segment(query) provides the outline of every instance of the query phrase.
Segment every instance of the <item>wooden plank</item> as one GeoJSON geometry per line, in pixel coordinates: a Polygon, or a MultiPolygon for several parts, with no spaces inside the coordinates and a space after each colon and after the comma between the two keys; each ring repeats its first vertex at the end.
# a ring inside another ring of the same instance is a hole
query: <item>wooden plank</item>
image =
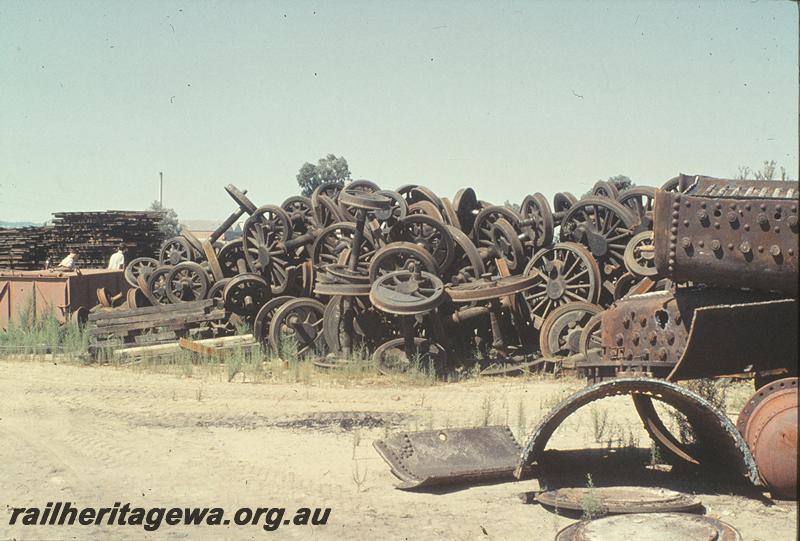
{"type": "Polygon", "coordinates": [[[224,310],[216,310],[206,314],[192,314],[155,321],[146,321],[134,322],[125,324],[91,328],[87,333],[91,336],[114,335],[124,336],[134,331],[139,331],[153,328],[177,330],[184,328],[189,325],[208,321],[223,320],[226,316],[224,310]]]}
{"type": "Polygon", "coordinates": [[[161,313],[169,313],[169,312],[211,307],[214,301],[211,299],[187,302],[176,304],[162,305],[124,310],[118,309],[105,310],[89,314],[89,321],[124,318],[134,316],[161,313]]]}
{"type": "MultiPolygon", "coordinates": [[[[179,343],[174,341],[164,344],[147,346],[133,347],[114,351],[114,355],[120,357],[154,356],[178,353],[181,349],[179,343]]],[[[194,343],[202,346],[219,347],[234,347],[237,345],[248,345],[255,342],[252,334],[234,336],[213,338],[191,341],[194,343]]]]}
{"type": "Polygon", "coordinates": [[[93,322],[93,326],[98,328],[147,321],[155,322],[166,319],[194,313],[201,314],[207,312],[207,307],[188,307],[184,309],[165,312],[144,314],[118,318],[97,320],[93,322]]]}

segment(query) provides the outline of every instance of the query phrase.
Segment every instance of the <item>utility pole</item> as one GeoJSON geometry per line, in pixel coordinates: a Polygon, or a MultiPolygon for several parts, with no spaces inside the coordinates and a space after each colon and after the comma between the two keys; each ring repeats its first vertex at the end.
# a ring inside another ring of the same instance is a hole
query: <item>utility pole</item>
{"type": "Polygon", "coordinates": [[[162,208],[163,208],[163,172],[159,172],[159,178],[160,176],[159,185],[159,203],[162,208]]]}

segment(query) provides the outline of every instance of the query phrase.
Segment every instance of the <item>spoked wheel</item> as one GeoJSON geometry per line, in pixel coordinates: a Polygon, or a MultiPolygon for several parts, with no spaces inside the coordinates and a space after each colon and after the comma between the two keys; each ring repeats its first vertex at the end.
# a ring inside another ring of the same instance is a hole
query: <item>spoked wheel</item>
{"type": "Polygon", "coordinates": [[[161,305],[170,304],[171,301],[167,295],[168,283],[168,274],[173,270],[171,266],[166,265],[160,267],[153,271],[147,279],[147,289],[150,294],[150,300],[153,305],[163,304],[161,305]]]}
{"type": "Polygon", "coordinates": [[[276,311],[284,304],[294,299],[292,296],[280,296],[271,299],[262,306],[257,313],[253,321],[253,334],[255,339],[261,343],[265,350],[269,347],[269,334],[271,322],[276,311]]]}
{"type": "Polygon", "coordinates": [[[138,278],[140,275],[146,278],[160,265],[159,261],[153,258],[147,257],[143,257],[132,260],[125,269],[124,274],[126,281],[133,287],[138,287],[138,278]]]}
{"type": "Polygon", "coordinates": [[[628,209],[618,202],[605,197],[589,197],[579,201],[568,212],[561,225],[561,240],[578,242],[588,248],[600,266],[601,273],[606,277],[616,277],[624,271],[624,251],[638,222],[628,209]]]}
{"type": "Polygon", "coordinates": [[[389,273],[401,270],[409,270],[409,266],[413,263],[416,268],[437,275],[438,269],[435,260],[429,252],[416,244],[401,241],[392,243],[383,247],[376,252],[369,266],[369,281],[373,282],[378,278],[389,273]]]}
{"type": "Polygon", "coordinates": [[[653,207],[655,195],[655,188],[642,186],[629,189],[621,193],[618,200],[623,205],[631,211],[634,215],[638,217],[640,224],[637,228],[637,232],[653,229],[653,207]]]}
{"type": "Polygon", "coordinates": [[[478,250],[468,236],[463,232],[455,227],[448,226],[448,230],[453,238],[455,249],[455,255],[454,260],[449,269],[442,269],[442,275],[444,280],[447,284],[454,285],[471,282],[480,278],[485,272],[485,266],[478,250]]]}
{"type": "Polygon", "coordinates": [[[578,200],[574,195],[569,192],[559,192],[554,195],[553,208],[554,212],[559,213],[564,213],[570,209],[578,200]]]}
{"type": "Polygon", "coordinates": [[[291,275],[290,264],[290,257],[283,244],[291,237],[291,229],[288,216],[282,208],[272,205],[266,205],[261,207],[245,222],[242,239],[245,258],[250,271],[261,275],[269,281],[274,294],[283,294],[290,285],[294,283],[296,275],[291,275]]]}
{"type": "Polygon", "coordinates": [[[388,235],[388,231],[400,220],[406,217],[408,213],[408,206],[402,195],[397,192],[389,190],[382,190],[376,193],[391,199],[390,209],[378,209],[369,213],[369,218],[377,222],[377,227],[380,232],[381,236],[385,238],[388,235]]]}
{"type": "Polygon", "coordinates": [[[447,197],[441,198],[442,204],[442,214],[444,218],[447,225],[460,229],[460,223],[456,212],[451,202],[447,197]]]}
{"type": "Polygon", "coordinates": [[[426,313],[434,309],[444,301],[444,285],[438,277],[430,273],[417,271],[403,270],[390,273],[377,278],[372,285],[370,293],[370,300],[374,306],[385,312],[400,315],[413,315],[426,313]]]}
{"type": "Polygon", "coordinates": [[[287,214],[290,220],[294,233],[298,234],[302,234],[311,229],[317,227],[313,209],[310,198],[299,196],[293,196],[288,198],[282,203],[281,207],[287,214]]]}
{"type": "Polygon", "coordinates": [[[540,192],[535,194],[526,196],[523,201],[521,206],[520,213],[523,220],[530,221],[535,234],[533,239],[534,247],[538,249],[551,245],[554,237],[554,218],[548,201],[540,192]]]}
{"type": "Polygon", "coordinates": [[[429,201],[423,200],[409,205],[408,210],[408,215],[424,215],[430,217],[439,222],[445,223],[444,217],[438,207],[429,201]]]}
{"type": "Polygon", "coordinates": [[[221,303],[225,302],[224,301],[224,289],[227,284],[232,278],[223,278],[223,279],[216,281],[209,289],[207,296],[208,299],[212,299],[221,303]]]}
{"type": "Polygon", "coordinates": [[[542,250],[535,255],[528,264],[524,273],[527,276],[539,275],[542,279],[525,292],[523,296],[531,314],[534,327],[540,330],[544,321],[553,310],[562,305],[576,301],[595,303],[599,300],[601,285],[600,269],[590,252],[584,246],[574,243],[559,243],[551,248],[542,250]]]}
{"type": "Polygon", "coordinates": [[[297,298],[285,303],[276,310],[270,323],[269,338],[271,348],[279,355],[285,355],[291,352],[299,358],[310,356],[319,356],[324,341],[322,328],[323,322],[324,305],[315,299],[297,298]]]}
{"type": "Polygon", "coordinates": [[[176,265],[185,261],[192,261],[195,255],[194,251],[186,238],[180,236],[169,239],[165,241],[160,250],[159,257],[160,264],[176,265]]]}
{"type": "Polygon", "coordinates": [[[225,278],[230,278],[242,273],[248,272],[248,268],[243,245],[243,239],[237,239],[225,243],[220,249],[217,255],[217,259],[221,269],[222,273],[225,278]]]}
{"type": "Polygon", "coordinates": [[[314,200],[313,209],[315,221],[318,227],[323,228],[335,223],[344,221],[345,217],[341,210],[334,200],[327,196],[321,194],[314,200]]]}
{"type": "Polygon", "coordinates": [[[404,338],[394,339],[384,343],[375,350],[373,357],[381,374],[388,375],[405,373],[413,369],[423,371],[436,372],[438,368],[444,366],[447,359],[446,350],[440,345],[425,338],[414,337],[412,341],[404,338]]]}
{"type": "Polygon", "coordinates": [[[525,254],[525,250],[517,232],[511,224],[504,218],[500,218],[491,225],[490,234],[495,255],[504,260],[509,271],[513,274],[522,270],[527,260],[525,254]]]}
{"type": "Polygon", "coordinates": [[[183,262],[172,268],[167,276],[166,294],[172,304],[176,304],[182,302],[201,300],[205,298],[209,285],[208,275],[201,265],[193,262],[183,262]]]}
{"type": "Polygon", "coordinates": [[[448,269],[455,257],[454,242],[447,225],[428,216],[420,215],[409,215],[394,226],[389,234],[390,241],[395,242],[402,241],[416,244],[425,249],[434,259],[438,269],[448,269]]]}
{"type": "Polygon", "coordinates": [[[329,198],[335,202],[339,193],[345,185],[341,182],[325,182],[316,187],[313,191],[310,197],[312,203],[312,207],[317,208],[318,197],[324,196],[329,198]]]}
{"type": "MultiPolygon", "coordinates": [[[[356,296],[350,296],[349,301],[350,317],[352,318],[351,349],[357,349],[364,346],[371,350],[377,340],[391,334],[392,329],[383,314],[374,309],[366,297],[356,296]]],[[[346,308],[345,297],[341,296],[332,296],[326,305],[323,317],[323,329],[324,339],[329,351],[333,353],[341,353],[343,346],[343,335],[349,331],[345,328],[349,325],[346,317],[342,317],[342,312],[346,308]]]]}
{"type": "Polygon", "coordinates": [[[612,199],[617,199],[619,192],[615,185],[609,182],[605,181],[598,181],[594,186],[592,190],[592,196],[605,197],[612,199]]]}
{"type": "Polygon", "coordinates": [[[652,231],[643,231],[632,238],[629,242],[624,253],[624,260],[627,270],[633,274],[640,277],[652,277],[658,274],[655,264],[655,256],[653,243],[654,235],[652,231]]]}
{"type": "Polygon", "coordinates": [[[543,357],[552,358],[557,356],[565,357],[579,352],[581,332],[593,316],[601,312],[603,308],[597,305],[583,302],[574,302],[559,307],[552,311],[542,325],[540,336],[540,347],[543,357]]]}
{"type": "MultiPolygon", "coordinates": [[[[339,258],[352,251],[356,229],[355,224],[344,222],[340,222],[329,226],[322,230],[313,245],[311,254],[314,264],[319,269],[327,265],[339,263],[339,258]]],[[[356,269],[361,275],[368,276],[369,264],[377,249],[374,242],[369,234],[363,234],[358,251],[359,255],[356,269]]]]}
{"type": "Polygon", "coordinates": [[[245,273],[230,279],[223,291],[224,304],[226,309],[246,319],[254,317],[257,312],[271,297],[271,293],[269,285],[264,278],[256,274],[250,273],[245,273]]]}
{"type": "Polygon", "coordinates": [[[584,359],[594,361],[601,360],[603,344],[602,341],[602,323],[603,313],[599,312],[591,317],[582,329],[579,341],[579,352],[584,355],[584,359]]]}

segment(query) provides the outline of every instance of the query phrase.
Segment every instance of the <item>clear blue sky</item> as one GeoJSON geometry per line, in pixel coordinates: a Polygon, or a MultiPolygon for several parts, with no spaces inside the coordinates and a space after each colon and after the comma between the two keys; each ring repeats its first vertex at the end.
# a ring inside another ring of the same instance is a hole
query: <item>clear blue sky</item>
{"type": "Polygon", "coordinates": [[[474,1],[182,2],[0,1],[0,220],[45,220],[57,210],[141,209],[157,196],[158,170],[165,173],[164,201],[186,219],[223,219],[233,208],[222,188],[228,181],[249,190],[256,204],[277,203],[298,191],[295,176],[301,164],[329,153],[346,156],[354,178],[369,178],[387,188],[418,182],[450,197],[460,186],[474,185],[481,200],[520,201],[527,193],[567,190],[581,195],[597,179],[625,173],[640,184],[658,185],[680,172],[730,177],[741,166],[772,158],[798,178],[798,7],[783,1],[695,2],[478,2],[474,1]]]}

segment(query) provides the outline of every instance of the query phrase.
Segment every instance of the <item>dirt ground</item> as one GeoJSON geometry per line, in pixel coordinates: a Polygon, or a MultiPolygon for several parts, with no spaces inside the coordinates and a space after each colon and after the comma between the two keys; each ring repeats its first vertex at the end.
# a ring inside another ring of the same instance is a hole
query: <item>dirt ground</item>
{"type": "MultiPolygon", "coordinates": [[[[389,387],[377,380],[343,385],[320,376],[310,383],[244,384],[211,372],[200,375],[159,374],[130,368],[0,360],[0,538],[33,539],[222,539],[299,538],[308,539],[549,539],[575,519],[560,517],[537,505],[524,505],[517,495],[540,488],[536,480],[485,485],[435,493],[412,493],[395,490],[393,477],[371,443],[394,431],[507,423],[520,440],[547,410],[583,384],[576,380],[502,379],[410,387],[389,387]],[[240,507],[331,507],[329,524],[317,527],[285,526],[270,534],[258,526],[163,526],[152,534],[135,526],[9,527],[10,507],[39,505],[58,500],[99,507],[127,501],[136,506],[220,506],[231,512],[240,507]]],[[[695,490],[710,514],[738,527],[745,540],[779,541],[796,539],[797,509],[795,503],[766,501],[738,495],[700,481],[695,490]]],[[[609,399],[575,413],[558,431],[550,446],[558,448],[604,447],[604,439],[616,439],[648,449],[650,444],[625,397],[609,399]]]]}

